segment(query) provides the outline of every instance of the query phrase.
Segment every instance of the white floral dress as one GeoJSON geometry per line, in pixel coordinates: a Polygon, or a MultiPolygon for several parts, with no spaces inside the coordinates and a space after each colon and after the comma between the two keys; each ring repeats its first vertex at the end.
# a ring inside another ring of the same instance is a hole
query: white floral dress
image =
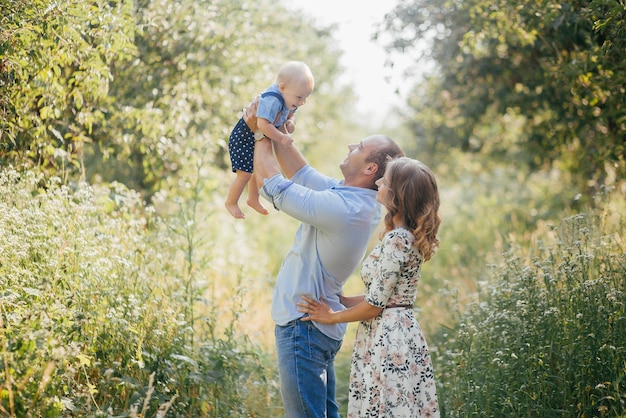
{"type": "Polygon", "coordinates": [[[366,287],[365,301],[375,306],[384,308],[380,315],[370,320],[359,322],[354,345],[350,380],[348,418],[440,417],[432,362],[424,335],[411,308],[399,307],[386,307],[392,305],[412,305],[416,295],[423,257],[413,245],[414,237],[407,229],[398,228],[387,233],[380,244],[374,248],[362,265],[361,274],[366,287]]]}

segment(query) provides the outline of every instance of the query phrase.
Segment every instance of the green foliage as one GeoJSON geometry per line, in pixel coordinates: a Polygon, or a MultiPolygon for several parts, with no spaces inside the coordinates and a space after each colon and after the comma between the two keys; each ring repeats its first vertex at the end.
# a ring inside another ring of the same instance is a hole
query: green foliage
{"type": "Polygon", "coordinates": [[[623,32],[626,10],[622,0],[582,1],[509,1],[433,1],[415,0],[401,3],[385,20],[391,48],[406,52],[423,43],[416,41],[426,39],[438,71],[418,86],[409,101],[415,113],[411,125],[419,142],[431,148],[433,154],[441,153],[450,145],[472,152],[480,152],[535,168],[556,163],[572,172],[579,188],[599,189],[615,171],[622,177],[626,171],[624,140],[626,136],[626,63],[623,53],[625,38],[623,32]]]}
{"type": "Polygon", "coordinates": [[[132,43],[131,1],[102,1],[80,2],[64,0],[55,2],[44,1],[2,0],[0,10],[0,127],[2,138],[0,142],[0,161],[11,162],[20,165],[29,161],[52,173],[71,165],[78,165],[74,154],[79,154],[84,144],[94,139],[94,135],[104,123],[110,110],[109,86],[113,76],[111,67],[113,63],[123,63],[130,59],[134,50],[132,43]]]}
{"type": "Polygon", "coordinates": [[[322,132],[332,131],[342,113],[321,113],[321,108],[333,108],[344,102],[349,93],[335,88],[334,83],[340,72],[338,64],[339,51],[332,45],[331,28],[315,28],[301,17],[273,1],[187,0],[61,2],[4,0],[0,9],[0,128],[1,134],[0,161],[17,167],[36,165],[49,173],[75,179],[78,175],[90,181],[118,181],[149,196],[159,190],[177,187],[179,173],[184,173],[191,150],[201,150],[207,162],[224,170],[228,169],[226,142],[243,106],[275,80],[276,71],[283,62],[293,59],[306,60],[317,78],[315,96],[299,118],[297,139],[304,147],[322,132]]]}
{"type": "MultiPolygon", "coordinates": [[[[0,164],[21,167],[0,175],[0,375],[0,415],[33,416],[281,416],[271,345],[273,325],[269,311],[273,281],[297,224],[273,210],[269,217],[252,216],[238,224],[221,208],[226,184],[232,179],[226,160],[226,138],[247,101],[271,82],[279,65],[290,58],[307,61],[316,77],[316,90],[298,116],[297,141],[313,165],[333,174],[347,145],[370,133],[345,121],[353,95],[334,86],[340,69],[330,27],[318,28],[272,1],[189,0],[89,1],[0,0],[0,164]],[[95,186],[72,185],[78,174],[95,186]],[[155,208],[143,205],[140,195],[149,196],[155,208]],[[46,176],[21,168],[36,165],[46,176]]],[[[537,227],[583,206],[565,168],[587,184],[618,183],[623,173],[624,77],[623,1],[551,2],[420,1],[404,2],[388,21],[395,48],[408,51],[418,38],[434,35],[433,54],[441,74],[418,86],[409,104],[417,111],[411,127],[418,141],[401,141],[408,153],[436,168],[442,192],[441,250],[424,269],[418,304],[426,333],[449,347],[445,353],[432,343],[442,387],[440,397],[449,414],[471,414],[559,416],[558,408],[587,416],[617,412],[624,392],[623,311],[623,257],[595,226],[580,230],[581,218],[571,218],[553,246],[536,247],[537,227]],[[476,285],[483,287],[490,276],[486,269],[509,244],[537,250],[529,261],[513,251],[495,275],[501,281],[479,294],[483,301],[460,319],[476,285]],[[441,326],[455,330],[458,320],[465,325],[451,342],[438,333],[441,326]],[[449,280],[460,306],[449,308],[450,294],[437,291],[449,280]],[[450,152],[450,145],[459,145],[474,156],[450,152]],[[555,163],[553,171],[534,171],[548,161],[555,163]]],[[[339,399],[344,401],[350,352],[341,357],[339,399]]]]}
{"type": "Polygon", "coordinates": [[[62,185],[57,177],[47,181],[31,172],[5,171],[0,176],[0,269],[0,343],[2,386],[0,390],[0,412],[10,416],[126,416],[138,413],[150,417],[169,409],[170,416],[246,416],[267,406],[257,401],[271,399],[271,373],[264,369],[267,360],[249,339],[235,331],[236,315],[231,319],[210,309],[214,296],[194,276],[190,286],[188,264],[193,265],[198,276],[210,272],[179,254],[188,254],[197,243],[181,240],[180,234],[142,205],[137,194],[118,184],[109,188],[81,185],[73,189],[62,185]],[[201,294],[205,304],[197,301],[201,294]],[[217,330],[218,321],[224,330],[217,330]]]}
{"type": "MultiPolygon", "coordinates": [[[[69,352],[65,327],[41,332],[43,341],[54,341],[68,353],[51,358],[39,339],[19,358],[10,346],[2,350],[9,361],[6,391],[1,396],[3,410],[44,414],[44,402],[53,403],[56,412],[92,415],[144,413],[143,401],[152,415],[159,404],[181,416],[240,416],[269,409],[268,416],[280,414],[280,408],[270,404],[276,393],[273,370],[242,330],[269,346],[269,291],[295,225],[281,216],[235,224],[222,212],[223,186],[232,179],[226,160],[226,140],[244,104],[273,81],[278,67],[288,59],[306,60],[316,76],[316,91],[298,117],[297,142],[314,163],[330,164],[325,152],[317,156],[309,149],[336,149],[359,139],[354,136],[342,143],[343,111],[352,94],[333,85],[339,73],[338,52],[331,39],[332,28],[314,28],[311,23],[270,1],[153,1],[33,2],[0,0],[0,163],[19,168],[21,174],[12,173],[17,192],[36,197],[32,205],[41,205],[37,216],[24,216],[15,234],[5,233],[13,241],[20,233],[34,241],[28,244],[48,249],[34,261],[18,259],[6,251],[0,269],[14,278],[11,289],[33,288],[51,300],[63,301],[53,317],[60,323],[76,324],[75,315],[87,324],[70,334],[80,343],[69,352]],[[74,299],[70,314],[56,286],[40,290],[41,277],[54,277],[74,299]],[[55,222],[52,235],[32,236],[40,222],[55,222]],[[64,265],[53,274],[33,265],[39,262],[64,265]],[[40,379],[45,394],[19,383],[40,379]],[[259,302],[248,311],[242,297],[244,293],[259,302]],[[77,177],[96,186],[89,186],[68,187],[77,177]],[[144,208],[140,196],[149,196],[155,208],[144,208]],[[68,249],[79,263],[65,265],[68,249]],[[331,132],[332,139],[316,144],[317,139],[331,132]],[[33,278],[34,283],[23,283],[20,273],[33,278]],[[51,237],[68,243],[51,245],[51,237]],[[269,243],[258,239],[258,235],[272,237],[269,243]],[[62,386],[56,378],[68,374],[62,386]]],[[[30,312],[50,311],[47,301],[39,306],[30,299],[22,306],[4,305],[8,318],[30,318],[30,312]]],[[[28,212],[27,197],[16,198],[4,193],[1,204],[28,212]]],[[[13,323],[12,333],[3,335],[12,345],[23,334],[28,342],[35,338],[13,323]]],[[[35,315],[33,321],[23,320],[23,327],[40,328],[35,315]]]]}
{"type": "Polygon", "coordinates": [[[423,268],[417,305],[420,309],[423,320],[421,325],[428,335],[436,335],[444,327],[453,327],[455,316],[446,303],[447,296],[438,295],[440,289],[448,284],[456,289],[460,304],[456,309],[461,309],[474,300],[477,284],[487,281],[491,273],[488,266],[497,262],[501,255],[513,242],[527,242],[543,225],[582,210],[581,202],[569,186],[570,182],[567,173],[551,172],[532,172],[521,170],[514,166],[496,162],[482,156],[466,154],[458,151],[447,152],[447,162],[438,164],[436,171],[440,189],[442,223],[439,231],[440,247],[436,254],[423,268]]]}
{"type": "Polygon", "coordinates": [[[563,220],[561,224],[533,242],[525,242],[522,248],[514,248],[506,254],[503,264],[493,271],[493,279],[479,291],[480,301],[463,314],[452,336],[435,349],[435,368],[439,373],[440,396],[447,416],[525,416],[534,417],[595,416],[620,417],[626,412],[626,350],[621,342],[626,339],[625,285],[626,261],[624,254],[624,233],[626,225],[623,215],[623,199],[617,196],[605,201],[605,211],[577,215],[563,220]]]}

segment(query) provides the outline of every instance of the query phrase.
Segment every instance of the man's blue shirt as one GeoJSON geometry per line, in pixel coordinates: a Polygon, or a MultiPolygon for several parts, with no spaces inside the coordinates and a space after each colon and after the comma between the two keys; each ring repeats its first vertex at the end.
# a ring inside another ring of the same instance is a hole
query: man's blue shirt
{"type": "MultiPolygon", "coordinates": [[[[339,303],[339,296],[346,281],[362,260],[371,236],[380,222],[381,208],[375,199],[376,191],[364,188],[344,186],[342,181],[325,176],[306,164],[289,180],[279,174],[265,180],[261,194],[278,209],[302,222],[296,233],[293,245],[285,257],[277,278],[272,301],[272,317],[277,325],[283,325],[304,315],[297,310],[297,304],[303,295],[316,299],[323,299],[335,312],[346,308],[339,303]]],[[[346,324],[325,325],[314,323],[324,334],[336,340],[342,340],[346,329],[346,324]]]]}

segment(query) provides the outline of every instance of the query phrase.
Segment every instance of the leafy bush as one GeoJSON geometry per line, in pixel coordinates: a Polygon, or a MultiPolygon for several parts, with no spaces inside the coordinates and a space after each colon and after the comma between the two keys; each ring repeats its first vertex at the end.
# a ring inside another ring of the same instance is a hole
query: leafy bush
{"type": "Polygon", "coordinates": [[[0,390],[0,416],[162,416],[169,410],[168,416],[250,416],[261,408],[258,401],[272,398],[264,368],[268,361],[247,337],[238,335],[235,325],[236,313],[230,323],[219,323],[225,331],[217,332],[218,315],[198,302],[206,290],[193,284],[194,277],[180,255],[189,253],[189,248],[182,248],[175,230],[143,205],[136,194],[119,185],[98,188],[80,185],[71,190],[57,179],[46,181],[31,172],[6,171],[0,173],[0,340],[2,386],[0,390]]]}
{"type": "Polygon", "coordinates": [[[494,270],[493,280],[479,295],[481,300],[462,315],[454,336],[433,347],[443,409],[450,416],[588,417],[593,416],[622,417],[626,412],[626,313],[626,257],[624,253],[624,239],[623,196],[617,195],[617,205],[606,204],[607,210],[601,213],[580,214],[563,220],[560,226],[551,228],[552,235],[526,244],[529,254],[524,255],[521,249],[513,249],[506,253],[504,263],[494,270]]]}

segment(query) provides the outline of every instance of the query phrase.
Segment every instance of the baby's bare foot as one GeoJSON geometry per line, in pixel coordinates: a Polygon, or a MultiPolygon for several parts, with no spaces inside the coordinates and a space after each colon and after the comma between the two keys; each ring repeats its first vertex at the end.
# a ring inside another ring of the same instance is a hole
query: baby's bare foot
{"type": "Polygon", "coordinates": [[[268,215],[269,213],[265,207],[257,200],[248,200],[247,203],[248,205],[259,213],[263,215],[268,215]]]}
{"type": "Polygon", "coordinates": [[[226,208],[233,217],[237,219],[244,219],[245,217],[244,213],[241,210],[237,204],[232,204],[226,203],[225,206],[226,208]]]}

